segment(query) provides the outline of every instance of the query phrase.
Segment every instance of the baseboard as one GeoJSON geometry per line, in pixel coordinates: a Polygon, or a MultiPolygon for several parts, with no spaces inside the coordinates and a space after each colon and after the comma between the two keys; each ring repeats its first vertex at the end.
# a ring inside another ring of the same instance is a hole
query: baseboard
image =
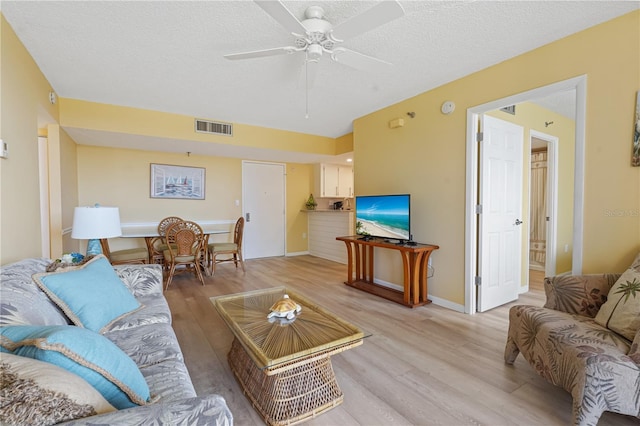
{"type": "MultiPolygon", "coordinates": [[[[449,309],[453,310],[460,313],[464,313],[464,306],[432,295],[428,295],[428,299],[431,300],[432,304],[449,309]]],[[[390,288],[400,291],[404,291],[403,285],[402,286],[382,280],[374,278],[374,283],[390,288]]]]}
{"type": "Polygon", "coordinates": [[[461,305],[450,301],[445,299],[439,298],[435,296],[429,295],[428,297],[432,302],[432,304],[439,306],[456,311],[456,312],[463,313],[465,312],[464,307],[464,305],[461,305]]]}
{"type": "Polygon", "coordinates": [[[309,252],[307,251],[302,251],[300,252],[287,252],[285,255],[285,257],[292,257],[296,256],[309,255],[309,252]]]}

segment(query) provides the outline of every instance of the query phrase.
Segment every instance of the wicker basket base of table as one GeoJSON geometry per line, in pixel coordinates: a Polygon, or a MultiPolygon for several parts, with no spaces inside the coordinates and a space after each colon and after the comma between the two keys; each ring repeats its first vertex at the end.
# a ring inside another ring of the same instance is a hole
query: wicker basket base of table
{"type": "Polygon", "coordinates": [[[230,367],[243,390],[268,425],[290,425],[302,422],[334,407],[342,403],[343,399],[343,394],[337,383],[332,367],[329,354],[315,354],[291,363],[291,369],[279,368],[275,374],[259,369],[251,359],[237,339],[234,339],[228,357],[230,367]]]}

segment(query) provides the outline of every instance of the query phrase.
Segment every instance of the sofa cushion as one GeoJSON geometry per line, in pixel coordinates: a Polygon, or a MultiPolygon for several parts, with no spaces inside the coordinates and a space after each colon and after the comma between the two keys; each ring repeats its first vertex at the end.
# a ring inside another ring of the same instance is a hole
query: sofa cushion
{"type": "Polygon", "coordinates": [[[64,421],[115,411],[114,407],[107,402],[102,395],[83,379],[78,376],[50,363],[6,353],[0,353],[0,381],[1,385],[0,424],[28,424],[49,425],[64,421]]]}
{"type": "Polygon", "coordinates": [[[27,259],[0,267],[0,325],[27,325],[31,324],[44,325],[61,325],[70,324],[69,320],[64,314],[44,293],[32,280],[32,274],[46,271],[45,270],[51,259],[39,258],[41,259],[27,259]]]}
{"type": "Polygon", "coordinates": [[[122,350],[125,354],[131,358],[139,368],[172,359],[183,361],[183,356],[176,336],[171,326],[172,325],[159,323],[157,324],[144,325],[128,329],[111,331],[103,335],[122,350]]]}
{"type": "Polygon", "coordinates": [[[103,336],[89,330],[73,326],[0,326],[0,351],[7,352],[55,364],[83,378],[97,390],[115,407],[119,409],[142,405],[148,402],[150,398],[148,385],[134,362],[113,343],[103,336]]]}
{"type": "Polygon", "coordinates": [[[620,334],[629,340],[633,340],[636,333],[640,328],[640,273],[634,269],[628,268],[616,282],[609,292],[606,303],[602,305],[595,318],[596,322],[605,327],[620,334]]]}
{"type": "Polygon", "coordinates": [[[196,396],[196,393],[186,366],[184,362],[178,359],[168,359],[160,363],[144,366],[139,369],[149,384],[149,388],[153,390],[153,397],[159,402],[175,401],[196,396]]]}
{"type": "Polygon", "coordinates": [[[165,298],[160,294],[156,295],[140,296],[136,299],[142,304],[141,308],[122,317],[113,321],[109,326],[102,328],[102,334],[105,335],[110,332],[120,330],[125,330],[146,325],[163,323],[164,324],[171,324],[171,311],[165,298]]]}
{"type": "Polygon", "coordinates": [[[34,274],[33,279],[37,284],[63,311],[71,320],[75,324],[93,331],[99,332],[119,318],[139,308],[140,304],[130,292],[115,272],[112,266],[104,255],[99,255],[79,267],[63,269],[58,272],[34,274]]]}
{"type": "Polygon", "coordinates": [[[161,401],[157,403],[131,409],[121,410],[111,413],[104,414],[87,419],[82,419],[65,422],[65,426],[131,425],[189,425],[234,426],[233,416],[224,399],[219,395],[212,394],[200,397],[190,397],[186,399],[167,401],[161,401]]]}

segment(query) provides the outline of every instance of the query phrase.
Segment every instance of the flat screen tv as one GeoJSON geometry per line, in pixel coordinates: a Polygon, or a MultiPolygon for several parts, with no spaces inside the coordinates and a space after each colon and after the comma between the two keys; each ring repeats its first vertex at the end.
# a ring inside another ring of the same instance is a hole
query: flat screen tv
{"type": "Polygon", "coordinates": [[[355,196],[356,229],[356,233],[360,235],[402,240],[411,240],[410,225],[410,194],[401,194],[397,195],[355,196]]]}

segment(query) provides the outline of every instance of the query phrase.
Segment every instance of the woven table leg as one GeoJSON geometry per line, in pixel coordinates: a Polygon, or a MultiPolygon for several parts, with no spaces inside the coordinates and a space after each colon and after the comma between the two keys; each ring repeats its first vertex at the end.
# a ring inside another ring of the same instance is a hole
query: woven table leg
{"type": "Polygon", "coordinates": [[[267,375],[255,365],[239,342],[235,338],[228,356],[230,367],[243,390],[258,411],[269,425],[289,425],[302,422],[342,403],[343,399],[343,394],[337,383],[331,364],[329,356],[320,358],[314,357],[307,363],[297,363],[295,367],[272,375],[267,375]]]}

